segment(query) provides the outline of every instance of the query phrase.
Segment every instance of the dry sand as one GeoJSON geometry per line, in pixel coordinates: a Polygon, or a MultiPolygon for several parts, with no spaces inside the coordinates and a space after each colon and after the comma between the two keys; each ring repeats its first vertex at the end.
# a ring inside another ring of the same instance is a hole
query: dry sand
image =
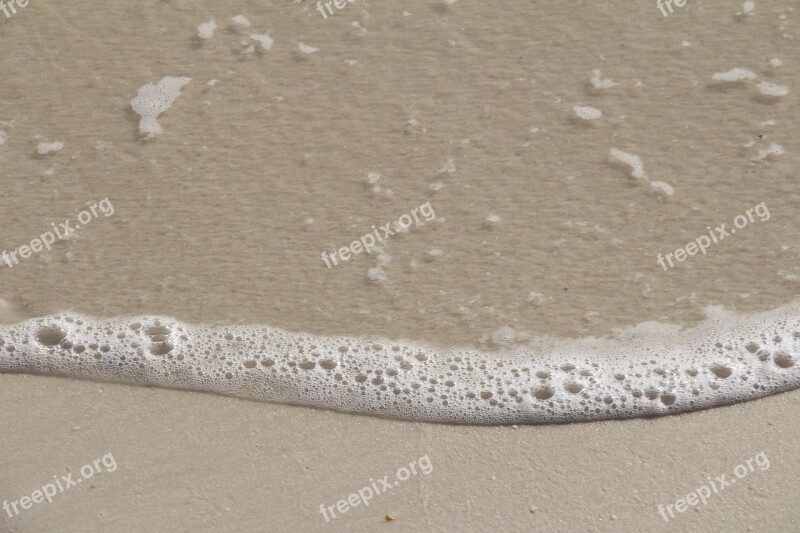
{"type": "MultiPolygon", "coordinates": [[[[91,315],[163,314],[194,323],[263,323],[311,333],[385,337],[491,349],[543,335],[570,337],[602,335],[647,319],[688,326],[700,319],[705,305],[720,305],[743,312],[771,309],[793,299],[798,293],[797,192],[800,10],[784,0],[758,1],[752,14],[739,17],[740,3],[692,0],[665,18],[652,2],[355,2],[323,20],[312,2],[57,2],[35,0],[8,19],[0,13],[0,129],[9,135],[0,152],[2,250],[14,250],[83,208],[108,196],[115,214],[95,219],[72,238],[0,272],[0,297],[9,304],[3,320],[71,310],[91,315]],[[438,220],[390,240],[385,282],[368,279],[379,259],[370,253],[328,270],[320,256],[430,200],[438,220]],[[142,142],[130,103],[140,87],[168,75],[193,78],[160,121],[164,133],[142,142]],[[763,201],[772,215],[666,272],[656,263],[656,254],[670,252],[763,201]],[[714,83],[711,75],[737,67],[753,70],[759,79],[791,88],[786,97],[766,99],[750,83],[714,83]],[[671,184],[674,196],[659,195],[608,156],[613,147],[641,156],[648,177],[671,184]],[[574,116],[573,105],[598,107],[604,116],[587,124],[574,116]],[[214,19],[219,26],[211,40],[198,40],[196,26],[214,19]],[[619,85],[604,90],[591,87],[594,68],[619,85]],[[249,34],[269,34],[275,44],[265,52],[249,34]],[[38,155],[37,144],[63,141],[59,152],[38,155]],[[751,161],[774,142],[786,153],[751,161]],[[229,22],[239,13],[251,21],[250,29],[229,22]],[[367,175],[380,173],[376,191],[367,175]]],[[[660,419],[538,427],[464,427],[409,423],[192,393],[20,375],[0,375],[0,499],[14,500],[110,452],[119,466],[11,518],[0,509],[1,531],[425,531],[535,530],[643,531],[797,531],[800,392],[792,392],[750,403],[660,419]],[[658,510],[763,451],[771,463],[666,523],[658,510]],[[434,467],[328,522],[318,511],[425,455],[434,467]]]]}

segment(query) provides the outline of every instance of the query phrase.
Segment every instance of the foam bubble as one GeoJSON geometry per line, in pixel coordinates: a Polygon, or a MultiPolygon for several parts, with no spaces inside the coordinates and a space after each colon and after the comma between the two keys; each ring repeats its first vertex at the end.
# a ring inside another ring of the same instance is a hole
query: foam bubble
{"type": "Polygon", "coordinates": [[[541,339],[523,347],[490,353],[470,349],[441,348],[419,343],[381,339],[319,336],[260,325],[242,326],[193,326],[167,317],[149,316],[101,319],[65,312],[0,328],[0,372],[29,373],[203,391],[256,399],[406,419],[456,423],[497,424],[566,422],[672,414],[749,400],[800,387],[800,300],[772,311],[746,316],[711,308],[705,321],[691,329],[642,325],[617,332],[614,338],[552,341],[541,339]]]}
{"type": "Polygon", "coordinates": [[[263,50],[270,50],[274,42],[270,36],[266,34],[251,34],[250,37],[252,39],[259,42],[263,50]]]}
{"type": "Polygon", "coordinates": [[[742,68],[734,68],[726,72],[713,74],[712,79],[719,81],[736,82],[746,80],[753,80],[757,79],[756,74],[749,70],[742,68]]]}
{"type": "Polygon", "coordinates": [[[755,2],[752,0],[747,0],[743,3],[742,10],[739,14],[743,14],[746,15],[751,13],[755,8],[755,2]]]}
{"type": "Polygon", "coordinates": [[[651,181],[650,184],[652,189],[656,191],[664,194],[671,197],[674,193],[674,188],[669,184],[665,182],[661,181],[651,181]]]}
{"type": "Polygon", "coordinates": [[[600,69],[593,69],[590,81],[595,89],[607,89],[619,85],[610,78],[603,78],[602,73],[600,69]]]}
{"type": "Polygon", "coordinates": [[[309,54],[314,53],[318,51],[318,48],[313,47],[302,43],[299,43],[298,48],[299,46],[299,50],[303,53],[309,54]]]}
{"type": "Polygon", "coordinates": [[[188,77],[164,77],[156,85],[150,84],[145,85],[140,88],[136,97],[131,100],[131,107],[141,118],[139,126],[139,133],[151,137],[163,131],[156,118],[161,114],[166,111],[180,94],[181,89],[192,80],[188,77]]]}
{"type": "Polygon", "coordinates": [[[232,17],[231,21],[235,24],[245,27],[250,27],[251,25],[250,21],[245,16],[241,15],[237,15],[233,17],[232,17]]]}
{"type": "Polygon", "coordinates": [[[642,162],[640,158],[634,154],[625,152],[616,148],[612,148],[610,152],[613,159],[630,167],[631,169],[631,176],[649,183],[653,191],[669,196],[674,195],[674,188],[666,182],[662,181],[651,181],[644,171],[642,162]]]}
{"type": "Polygon", "coordinates": [[[8,134],[4,130],[0,130],[0,146],[4,145],[6,142],[8,138],[8,134]]]}
{"type": "Polygon", "coordinates": [[[785,149],[780,145],[776,143],[771,143],[769,147],[765,148],[760,148],[758,155],[751,158],[751,161],[758,162],[763,161],[772,155],[781,155],[785,153],[785,149]]]}
{"type": "Polygon", "coordinates": [[[625,152],[616,148],[612,148],[610,151],[610,155],[616,160],[631,167],[632,177],[643,179],[647,179],[643,169],[643,164],[640,158],[633,154],[625,152]]]}
{"type": "Polygon", "coordinates": [[[596,108],[588,106],[581,106],[575,105],[573,109],[577,117],[583,120],[589,121],[599,119],[602,115],[602,111],[596,108]]]}
{"type": "Polygon", "coordinates": [[[534,303],[537,305],[541,305],[553,299],[552,297],[546,296],[542,293],[534,291],[530,291],[527,300],[530,303],[534,303]]]}
{"type": "Polygon", "coordinates": [[[217,27],[217,26],[214,20],[208,22],[199,24],[197,27],[198,37],[205,40],[212,38],[217,27]]]}
{"type": "Polygon", "coordinates": [[[439,174],[446,173],[452,173],[456,172],[456,167],[455,163],[453,159],[448,159],[444,164],[438,171],[437,173],[439,174]]]}
{"type": "Polygon", "coordinates": [[[64,147],[64,143],[56,141],[51,143],[39,143],[37,146],[37,150],[40,155],[45,155],[54,152],[60,151],[64,147]]]}
{"type": "Polygon", "coordinates": [[[384,269],[391,263],[393,258],[386,252],[384,247],[375,247],[375,251],[377,252],[376,261],[376,265],[368,269],[367,277],[371,282],[380,283],[387,281],[388,277],[384,269]]]}
{"type": "Polygon", "coordinates": [[[768,96],[779,97],[785,96],[790,92],[788,87],[781,86],[767,82],[763,82],[757,83],[757,88],[761,94],[768,96]]]}

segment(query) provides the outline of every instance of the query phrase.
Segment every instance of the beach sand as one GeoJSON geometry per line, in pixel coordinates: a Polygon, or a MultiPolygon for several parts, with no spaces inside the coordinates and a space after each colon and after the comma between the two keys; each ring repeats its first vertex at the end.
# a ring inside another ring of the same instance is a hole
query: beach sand
{"type": "MultiPolygon", "coordinates": [[[[665,18],[653,3],[413,1],[388,5],[356,1],[324,19],[311,2],[77,2],[67,5],[41,0],[0,19],[0,129],[8,135],[0,150],[2,250],[15,250],[106,197],[114,214],[96,216],[67,239],[0,272],[3,323],[70,310],[92,316],[163,314],[189,323],[264,324],[312,334],[399,339],[487,350],[517,347],[537,338],[603,336],[647,320],[690,327],[711,304],[742,313],[770,310],[795,299],[800,278],[796,232],[800,11],[785,0],[759,1],[748,16],[737,2],[692,0],[665,18]],[[380,253],[360,254],[329,269],[321,257],[429,201],[436,219],[387,239],[380,253]],[[141,87],[167,76],[192,78],[159,121],[164,132],[143,141],[130,103],[141,87]],[[762,204],[770,216],[755,217],[736,233],[666,270],[656,260],[762,204]],[[613,148],[640,157],[649,180],[667,182],[675,194],[660,193],[609,154],[613,148]],[[730,84],[711,79],[734,68],[750,69],[759,79],[730,84]],[[791,89],[787,96],[767,97],[758,91],[760,81],[791,89]],[[214,20],[218,27],[210,39],[197,38],[197,25],[214,20]],[[580,120],[573,106],[601,109],[598,120],[580,120]],[[597,89],[591,82],[594,69],[617,85],[597,89]],[[63,142],[58,152],[38,154],[42,142],[63,142]],[[250,34],[269,35],[274,42],[268,51],[250,34]],[[230,22],[235,14],[248,17],[250,28],[230,22]],[[775,143],[784,153],[763,156],[775,143]]],[[[404,422],[189,392],[0,373],[0,500],[15,500],[110,452],[117,466],[14,516],[0,511],[1,531],[373,531],[585,530],[592,531],[785,531],[797,529],[800,392],[672,417],[551,426],[476,427],[404,422]],[[670,505],[761,452],[770,460],[715,495],[665,522],[657,506],[670,505]],[[425,456],[433,466],[327,521],[320,511],[425,456]]]]}

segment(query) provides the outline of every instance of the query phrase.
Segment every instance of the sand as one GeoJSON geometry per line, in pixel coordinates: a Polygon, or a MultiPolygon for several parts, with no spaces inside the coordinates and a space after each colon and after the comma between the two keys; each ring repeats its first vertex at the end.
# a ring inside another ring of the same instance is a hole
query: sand
{"type": "MultiPolygon", "coordinates": [[[[397,338],[491,350],[543,336],[601,336],[645,320],[691,326],[711,304],[746,313],[774,308],[796,298],[799,275],[796,230],[798,12],[785,1],[758,1],[752,14],[738,17],[739,3],[691,1],[665,18],[651,2],[617,4],[417,1],[391,5],[354,2],[324,19],[312,3],[235,2],[57,3],[42,0],[0,19],[0,127],[8,136],[0,151],[2,251],[25,245],[52,226],[107,197],[114,207],[53,247],[0,272],[3,321],[70,310],[91,315],[161,314],[196,323],[262,323],[310,333],[397,338]],[[363,254],[328,270],[321,256],[430,200],[437,220],[388,241],[384,268],[376,254],[363,254]],[[163,133],[142,141],[130,102],[141,87],[169,76],[193,78],[158,121],[163,133]],[[665,272],[656,260],[763,202],[771,214],[665,272]],[[764,81],[791,88],[787,96],[766,98],[753,82],[714,82],[712,74],[747,68],[764,81]],[[667,182],[675,192],[667,197],[611,158],[613,147],[640,157],[649,180],[667,182]],[[604,114],[591,122],[576,116],[573,106],[591,106],[604,114]],[[596,68],[618,85],[598,90],[590,81],[596,68]],[[197,25],[214,20],[218,26],[210,40],[197,38],[197,25]],[[249,34],[268,34],[275,43],[267,51],[249,34]],[[776,142],[785,153],[753,161],[776,142]],[[56,142],[64,148],[39,155],[38,144],[56,142]],[[229,21],[235,14],[248,17],[249,29],[229,21]],[[369,279],[379,267],[386,280],[369,279]]],[[[668,418],[557,426],[471,427],[409,423],[193,393],[3,373],[0,377],[0,500],[14,500],[111,452],[118,466],[13,517],[0,510],[2,531],[319,531],[397,529],[406,531],[549,530],[629,531],[678,530],[784,531],[797,529],[798,393],[668,418]],[[665,523],[658,511],[763,451],[771,463],[665,523]],[[426,455],[433,468],[326,522],[319,505],[331,505],[426,455]]]]}

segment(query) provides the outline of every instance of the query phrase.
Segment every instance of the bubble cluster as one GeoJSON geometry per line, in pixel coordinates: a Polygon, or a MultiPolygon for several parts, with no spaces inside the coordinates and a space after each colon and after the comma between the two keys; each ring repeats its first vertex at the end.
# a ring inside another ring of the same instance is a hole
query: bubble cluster
{"type": "Polygon", "coordinates": [[[610,154],[614,161],[621,163],[630,167],[632,177],[639,179],[650,184],[652,190],[663,194],[671,197],[674,193],[674,188],[668,183],[661,181],[653,181],[646,175],[641,158],[634,154],[628,153],[616,148],[611,148],[610,154]]]}
{"type": "Polygon", "coordinates": [[[798,347],[800,343],[800,301],[772,311],[748,316],[709,310],[709,319],[691,329],[650,332],[640,327],[618,333],[615,338],[550,341],[543,349],[543,339],[524,348],[489,353],[470,349],[438,348],[419,343],[309,335],[261,325],[241,326],[189,325],[167,317],[146,316],[129,318],[96,319],[71,313],[43,317],[0,328],[0,372],[28,373],[212,392],[252,399],[302,405],[396,418],[448,423],[501,424],[570,422],[670,414],[744,401],[795,388],[800,384],[798,347]]]}
{"type": "Polygon", "coordinates": [[[574,105],[573,109],[577,117],[583,120],[589,121],[599,119],[602,115],[602,111],[596,108],[589,106],[584,106],[574,105]]]}
{"type": "Polygon", "coordinates": [[[602,72],[598,69],[593,69],[590,81],[592,85],[595,89],[608,89],[619,85],[610,78],[603,78],[602,72]]]}
{"type": "Polygon", "coordinates": [[[169,109],[179,95],[182,88],[192,80],[188,77],[164,77],[156,84],[146,84],[139,89],[137,96],[132,99],[130,103],[133,111],[140,116],[139,130],[140,134],[152,137],[163,132],[157,119],[159,115],[169,109]]]}
{"type": "Polygon", "coordinates": [[[207,40],[212,38],[215,31],[218,27],[214,20],[199,24],[197,27],[198,37],[201,39],[207,40]]]}
{"type": "MultiPolygon", "coordinates": [[[[712,80],[723,82],[738,83],[751,81],[757,82],[755,86],[758,92],[769,101],[788,95],[790,91],[790,88],[765,81],[759,81],[758,76],[752,71],[742,68],[734,68],[726,72],[712,74],[712,80]]],[[[777,59],[777,64],[773,62],[772,66],[780,66],[781,62],[777,59]]]]}
{"type": "Polygon", "coordinates": [[[274,44],[274,40],[270,36],[266,34],[254,34],[256,33],[250,35],[250,38],[260,43],[262,49],[267,51],[271,49],[272,45],[274,44]]]}
{"type": "Polygon", "coordinates": [[[789,94],[789,87],[781,86],[767,82],[761,81],[756,86],[758,90],[762,95],[769,96],[780,97],[785,96],[789,94]]]}
{"type": "Polygon", "coordinates": [[[64,143],[56,141],[51,143],[39,143],[37,146],[37,150],[38,154],[42,155],[46,155],[50,153],[59,151],[64,148],[64,143]]]}
{"type": "Polygon", "coordinates": [[[251,23],[248,18],[242,15],[237,15],[233,17],[232,16],[231,21],[235,24],[245,27],[250,27],[251,23]]]}
{"type": "Polygon", "coordinates": [[[751,71],[746,69],[737,67],[726,72],[716,73],[712,75],[712,79],[716,81],[737,82],[747,80],[757,80],[757,75],[751,71]]]}

